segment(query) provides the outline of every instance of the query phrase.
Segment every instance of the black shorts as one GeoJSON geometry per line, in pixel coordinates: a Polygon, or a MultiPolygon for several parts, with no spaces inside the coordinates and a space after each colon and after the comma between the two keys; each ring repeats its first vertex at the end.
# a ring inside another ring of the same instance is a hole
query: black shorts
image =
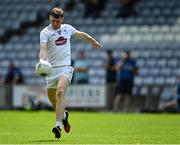
{"type": "Polygon", "coordinates": [[[118,82],[120,83],[117,84],[116,90],[116,94],[123,94],[124,95],[125,94],[132,95],[133,85],[134,85],[133,81],[126,80],[122,80],[118,82]]]}
{"type": "Polygon", "coordinates": [[[77,80],[77,83],[80,84],[88,84],[88,80],[84,79],[85,80],[77,80]]]}
{"type": "Polygon", "coordinates": [[[180,96],[178,96],[177,99],[177,104],[180,108],[180,96]]]}

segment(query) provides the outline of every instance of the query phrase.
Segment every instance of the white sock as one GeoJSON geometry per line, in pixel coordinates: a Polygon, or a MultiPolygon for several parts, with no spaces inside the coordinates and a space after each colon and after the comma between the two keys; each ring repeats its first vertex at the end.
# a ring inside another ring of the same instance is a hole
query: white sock
{"type": "Polygon", "coordinates": [[[59,126],[61,130],[63,127],[63,126],[62,122],[58,121],[56,121],[56,127],[59,126]]]}
{"type": "Polygon", "coordinates": [[[64,120],[66,117],[66,113],[64,111],[64,120]]]}

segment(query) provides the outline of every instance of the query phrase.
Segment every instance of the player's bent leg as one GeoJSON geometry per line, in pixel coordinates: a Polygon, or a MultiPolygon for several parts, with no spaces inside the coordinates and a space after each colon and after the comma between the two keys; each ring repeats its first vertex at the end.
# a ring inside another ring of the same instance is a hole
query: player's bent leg
{"type": "Polygon", "coordinates": [[[53,106],[56,112],[56,127],[53,128],[52,131],[55,135],[56,136],[54,137],[59,139],[61,136],[61,131],[63,125],[64,127],[65,132],[69,132],[71,127],[68,121],[68,119],[69,115],[67,111],[64,112],[65,108],[64,101],[64,96],[66,89],[69,84],[69,81],[67,77],[66,76],[62,76],[59,80],[57,85],[57,89],[55,88],[48,88],[47,90],[49,99],[53,106]]]}
{"type": "MultiPolygon", "coordinates": [[[[57,123],[59,122],[59,126],[62,130],[62,125],[64,125],[63,121],[64,119],[64,113],[65,109],[64,96],[66,89],[69,84],[69,81],[66,75],[63,76],[59,78],[61,79],[58,80],[58,84],[56,94],[56,102],[57,100],[56,105],[56,121],[57,123]]],[[[66,123],[67,121],[68,114],[66,112],[67,116],[65,119],[66,119],[66,123]]],[[[65,124],[67,125],[67,123],[65,124]]],[[[57,126],[58,124],[56,125],[57,126]]]]}
{"type": "Polygon", "coordinates": [[[56,89],[52,88],[49,88],[47,89],[48,97],[50,101],[53,106],[54,110],[56,109],[56,89]]]}
{"type": "Polygon", "coordinates": [[[65,84],[67,84],[67,80],[66,76],[63,76],[59,78],[56,92],[56,121],[58,121],[62,122],[62,121],[64,118],[65,102],[64,104],[64,96],[67,85],[65,84]]]}
{"type": "MultiPolygon", "coordinates": [[[[52,88],[49,88],[47,89],[48,97],[53,106],[54,110],[56,110],[56,89],[52,88]]],[[[56,126],[58,127],[54,127],[52,130],[52,131],[55,135],[55,138],[59,139],[61,136],[61,131],[60,127],[56,126]]]]}
{"type": "MultiPolygon", "coordinates": [[[[55,111],[56,105],[56,94],[55,96],[56,92],[56,89],[50,89],[52,88],[48,89],[47,88],[48,96],[48,97],[50,101],[53,106],[53,107],[55,111]]],[[[64,113],[63,125],[65,126],[65,131],[68,132],[70,131],[70,125],[68,121],[68,118],[69,114],[67,110],[65,110],[64,113]]]]}

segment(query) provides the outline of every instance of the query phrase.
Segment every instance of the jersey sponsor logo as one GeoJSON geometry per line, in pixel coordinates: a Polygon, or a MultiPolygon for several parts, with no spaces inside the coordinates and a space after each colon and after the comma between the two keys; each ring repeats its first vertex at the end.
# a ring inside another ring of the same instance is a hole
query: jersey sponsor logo
{"type": "Polygon", "coordinates": [[[66,44],[67,40],[67,39],[61,36],[61,37],[58,38],[55,42],[56,45],[62,45],[66,44]]]}

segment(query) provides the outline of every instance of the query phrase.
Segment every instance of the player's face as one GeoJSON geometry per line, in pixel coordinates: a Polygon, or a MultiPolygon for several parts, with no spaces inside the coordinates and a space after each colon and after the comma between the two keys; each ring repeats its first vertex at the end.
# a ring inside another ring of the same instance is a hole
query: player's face
{"type": "Polygon", "coordinates": [[[122,58],[123,59],[127,59],[128,58],[128,54],[124,52],[123,51],[122,58]]]}
{"type": "Polygon", "coordinates": [[[86,57],[84,52],[80,52],[80,56],[79,54],[80,59],[84,59],[86,57]]]}
{"type": "Polygon", "coordinates": [[[63,17],[57,18],[59,19],[52,17],[54,16],[49,16],[49,18],[52,28],[55,29],[55,30],[60,28],[63,20],[63,17]]]}

